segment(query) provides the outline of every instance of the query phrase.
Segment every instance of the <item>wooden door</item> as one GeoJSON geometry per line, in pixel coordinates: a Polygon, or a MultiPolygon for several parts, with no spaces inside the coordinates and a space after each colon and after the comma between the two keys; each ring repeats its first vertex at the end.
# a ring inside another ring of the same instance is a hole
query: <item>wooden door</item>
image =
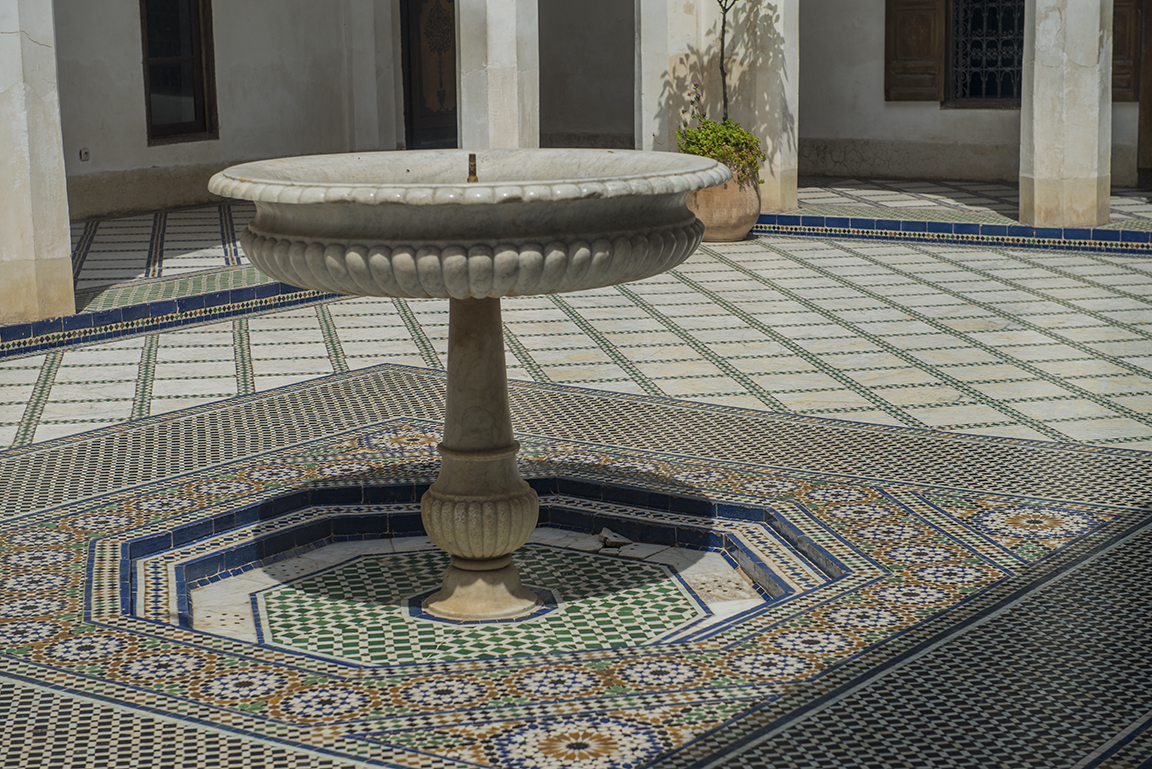
{"type": "Polygon", "coordinates": [[[401,0],[401,15],[403,79],[404,85],[406,146],[410,149],[457,147],[456,45],[454,0],[401,0]]]}

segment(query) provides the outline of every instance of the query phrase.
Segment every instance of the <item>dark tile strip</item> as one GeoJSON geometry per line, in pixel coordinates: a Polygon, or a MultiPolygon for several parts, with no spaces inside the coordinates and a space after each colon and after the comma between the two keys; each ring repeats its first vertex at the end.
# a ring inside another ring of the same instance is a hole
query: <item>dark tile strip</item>
{"type": "Polygon", "coordinates": [[[32,395],[28,402],[11,447],[25,446],[31,444],[58,371],[64,356],[64,350],[55,350],[48,353],[39,373],[37,381],[34,386],[32,395]]]}
{"type": "Polygon", "coordinates": [[[1077,252],[1083,251],[1148,257],[1152,255],[1152,231],[1093,228],[1037,228],[1025,225],[918,220],[911,219],[810,215],[800,213],[762,214],[752,231],[758,235],[784,235],[792,237],[845,238],[899,242],[920,242],[992,245],[1019,248],[1055,249],[1077,252]]]}
{"type": "Polygon", "coordinates": [[[84,230],[78,243],[72,254],[72,269],[74,281],[78,278],[83,268],[84,263],[89,254],[95,238],[101,220],[90,220],[85,225],[84,230]]]}
{"type": "Polygon", "coordinates": [[[239,318],[233,321],[233,331],[234,349],[237,385],[237,394],[241,396],[255,394],[254,371],[247,318],[239,318]]]}
{"type": "Polygon", "coordinates": [[[422,326],[405,300],[393,297],[392,302],[397,309],[421,355],[429,367],[443,369],[444,365],[422,326]]]}
{"type": "Polygon", "coordinates": [[[316,309],[320,328],[334,373],[345,373],[349,370],[335,324],[326,304],[317,304],[316,309]]]}
{"type": "MultiPolygon", "coordinates": [[[[1122,731],[1083,760],[1073,769],[1119,769],[1136,766],[1139,759],[1152,759],[1152,710],[1145,713],[1122,731]]],[[[1147,767],[1149,763],[1141,763],[1140,767],[1147,767]]]]}
{"type": "Polygon", "coordinates": [[[637,368],[630,358],[620,351],[618,347],[560,296],[552,294],[548,297],[561,311],[605,352],[609,358],[627,373],[647,394],[657,396],[666,396],[665,392],[653,381],[637,368]]]}
{"type": "Polygon", "coordinates": [[[152,278],[161,277],[163,265],[164,242],[166,233],[166,212],[159,212],[154,215],[153,226],[150,238],[145,277],[152,278]]]}
{"type": "Polygon", "coordinates": [[[225,254],[225,264],[229,266],[235,266],[240,264],[239,255],[236,244],[237,240],[233,218],[231,203],[222,203],[219,207],[219,214],[221,233],[221,238],[225,254]]]}
{"type": "Polygon", "coordinates": [[[511,351],[524,369],[528,371],[534,381],[550,383],[553,381],[533,358],[531,353],[508,327],[504,324],[503,333],[506,349],[511,351]]]}
{"type": "Polygon", "coordinates": [[[160,345],[160,334],[149,334],[145,339],[140,362],[136,379],[136,389],[129,419],[140,419],[150,416],[150,406],[155,375],[158,349],[160,345]]]}
{"type": "Polygon", "coordinates": [[[0,359],[27,355],[47,350],[178,327],[217,322],[239,316],[275,311],[295,306],[313,304],[333,299],[335,295],[298,288],[275,282],[122,306],[30,323],[0,324],[0,359]]]}

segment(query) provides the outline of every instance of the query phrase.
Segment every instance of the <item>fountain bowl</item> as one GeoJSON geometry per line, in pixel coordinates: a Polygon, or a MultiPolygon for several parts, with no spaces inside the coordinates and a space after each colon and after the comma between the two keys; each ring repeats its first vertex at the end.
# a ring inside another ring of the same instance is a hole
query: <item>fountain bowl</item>
{"type": "Polygon", "coordinates": [[[440,590],[423,600],[425,611],[447,620],[497,621],[530,615],[541,602],[540,595],[522,585],[512,554],[529,539],[538,519],[539,497],[519,475],[507,390],[500,303],[502,297],[577,291],[646,278],[678,265],[698,247],[705,229],[686,205],[689,192],[727,181],[731,172],[713,160],[692,155],[610,150],[524,150],[390,152],[300,157],[254,162],[228,168],[211,179],[209,189],[216,194],[255,201],[257,212],[240,239],[250,260],[262,273],[296,286],[353,295],[449,298],[449,324],[444,438],[438,447],[442,460],[438,477],[421,499],[422,522],[431,542],[452,555],[440,590]]]}
{"type": "Polygon", "coordinates": [[[231,167],[210,179],[209,190],[221,196],[253,200],[258,212],[240,238],[248,258],[259,270],[290,285],[344,294],[400,297],[493,298],[586,290],[646,278],[678,265],[698,247],[704,227],[686,207],[688,192],[726,182],[731,172],[714,160],[692,155],[621,150],[542,149],[476,151],[478,182],[468,182],[469,151],[432,150],[320,155],[257,161],[231,167]]]}

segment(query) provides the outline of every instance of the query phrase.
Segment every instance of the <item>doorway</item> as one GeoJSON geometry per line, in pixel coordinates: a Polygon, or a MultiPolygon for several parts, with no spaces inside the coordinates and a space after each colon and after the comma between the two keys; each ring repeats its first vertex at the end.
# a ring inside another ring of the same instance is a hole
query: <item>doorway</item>
{"type": "Polygon", "coordinates": [[[454,148],[458,146],[457,124],[456,21],[454,0],[400,0],[403,86],[404,90],[405,141],[407,149],[454,148]]]}

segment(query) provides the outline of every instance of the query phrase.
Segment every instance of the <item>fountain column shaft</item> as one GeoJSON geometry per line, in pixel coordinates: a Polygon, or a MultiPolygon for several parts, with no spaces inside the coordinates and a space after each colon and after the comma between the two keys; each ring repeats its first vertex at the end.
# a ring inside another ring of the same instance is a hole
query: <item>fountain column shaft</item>
{"type": "Polygon", "coordinates": [[[447,366],[448,383],[443,447],[454,451],[484,451],[508,447],[514,443],[507,392],[506,368],[502,331],[500,298],[480,299],[449,299],[449,342],[447,366]]]}
{"type": "Polygon", "coordinates": [[[537,495],[520,476],[515,462],[519,446],[513,438],[508,397],[499,299],[450,299],[448,367],[444,439],[438,448],[442,457],[440,475],[422,499],[422,519],[427,533],[435,544],[452,555],[452,563],[445,576],[443,589],[425,601],[426,610],[450,618],[496,618],[526,613],[539,604],[539,597],[522,587],[510,554],[528,540],[537,522],[539,507],[537,495]]]}

